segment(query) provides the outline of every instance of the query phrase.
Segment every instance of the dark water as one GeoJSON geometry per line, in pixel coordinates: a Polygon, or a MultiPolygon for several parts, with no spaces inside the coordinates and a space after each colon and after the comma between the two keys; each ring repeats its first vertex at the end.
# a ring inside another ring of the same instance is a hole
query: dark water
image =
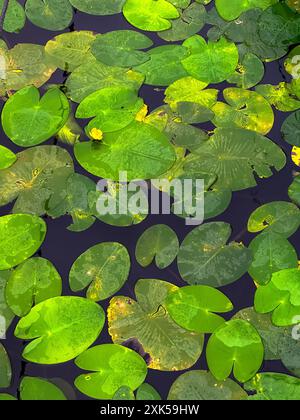
{"type": "MultiPolygon", "coordinates": [[[[173,216],[149,216],[147,220],[140,225],[128,228],[115,228],[98,221],[88,231],[78,234],[67,231],[70,220],[66,217],[55,221],[47,219],[48,233],[42,248],[42,256],[53,262],[62,276],[64,284],[64,294],[72,295],[68,285],[68,277],[69,271],[75,259],[90,247],[100,242],[111,241],[117,241],[123,243],[128,249],[132,258],[132,267],[129,280],[119,294],[134,297],[134,285],[139,278],[156,278],[165,280],[181,286],[185,285],[179,275],[176,264],[165,270],[159,270],[154,266],[144,269],[137,264],[134,257],[135,246],[138,239],[145,229],[157,223],[166,223],[177,232],[181,241],[191,229],[185,226],[184,221],[177,217],[173,216]]],[[[248,245],[253,237],[246,229],[249,216],[253,210],[262,204],[277,200],[289,200],[287,190],[292,181],[293,173],[297,169],[291,161],[290,156],[291,147],[281,140],[280,128],[287,115],[276,111],[275,125],[269,136],[272,140],[281,146],[288,156],[288,162],[285,169],[266,180],[258,179],[258,187],[248,190],[234,193],[232,202],[228,210],[216,219],[230,223],[233,229],[232,239],[237,239],[248,245]]],[[[15,338],[13,334],[15,323],[11,327],[8,333],[8,337],[4,344],[11,358],[13,369],[13,380],[11,388],[4,391],[16,395],[21,376],[26,375],[47,378],[61,378],[72,384],[76,376],[82,373],[72,362],[55,366],[42,366],[23,362],[21,355],[25,343],[15,338]]],[[[75,30],[91,30],[99,33],[103,33],[118,29],[133,29],[121,15],[101,17],[93,16],[77,12],[75,16],[74,25],[75,30]]],[[[234,304],[235,310],[229,317],[243,308],[253,306],[255,288],[252,279],[246,274],[241,280],[222,289],[234,304]]],[[[44,44],[57,34],[36,27],[29,22],[19,35],[5,35],[11,47],[18,43],[28,43],[44,44]]],[[[147,381],[156,387],[165,399],[171,385],[182,372],[176,373],[149,371],[147,381]]],[[[151,87],[142,87],[141,95],[152,110],[163,104],[163,92],[157,92],[151,87]]],[[[283,80],[281,64],[277,62],[266,65],[266,72],[263,83],[276,84],[283,80]]],[[[280,362],[268,362],[263,365],[263,371],[287,372],[280,362]]],[[[11,143],[1,130],[0,142],[16,152],[22,150],[11,143]]],[[[205,351],[193,369],[207,369],[205,357],[205,351]]],[[[111,342],[105,326],[100,338],[96,344],[111,342]]],[[[59,83],[63,81],[63,73],[58,70],[50,82],[59,83]]],[[[299,248],[300,231],[290,239],[295,247],[299,248]]],[[[156,34],[146,33],[152,38],[156,45],[160,45],[164,43],[156,34]]],[[[4,215],[10,212],[11,206],[0,209],[0,215],[4,215]]],[[[77,166],[76,171],[86,175],[84,170],[77,166]]],[[[87,398],[76,391],[77,399],[87,398]]],[[[106,309],[108,301],[101,305],[106,309]]],[[[54,144],[52,139],[48,144],[54,144]]]]}

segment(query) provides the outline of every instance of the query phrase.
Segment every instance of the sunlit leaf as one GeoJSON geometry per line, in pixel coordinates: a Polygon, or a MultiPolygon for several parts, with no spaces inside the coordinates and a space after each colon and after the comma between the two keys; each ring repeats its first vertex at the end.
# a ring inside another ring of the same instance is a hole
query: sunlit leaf
{"type": "Polygon", "coordinates": [[[14,314],[7,304],[5,294],[6,285],[8,281],[11,274],[11,271],[1,271],[0,274],[0,317],[2,321],[2,323],[0,326],[0,337],[5,336],[6,332],[14,318],[14,314]]]}
{"type": "Polygon", "coordinates": [[[50,261],[42,258],[33,258],[28,260],[14,270],[11,275],[7,283],[5,293],[7,303],[13,312],[19,317],[27,315],[33,306],[43,301],[60,295],[62,291],[62,281],[60,276],[56,269],[50,261]]]}
{"type": "Polygon", "coordinates": [[[47,380],[41,378],[25,376],[22,380],[20,384],[20,399],[26,401],[32,401],[36,400],[49,401],[65,400],[67,399],[63,392],[54,384],[47,380]]]}
{"type": "Polygon", "coordinates": [[[16,155],[10,150],[9,149],[5,147],[0,145],[0,170],[6,169],[10,167],[14,164],[17,159],[16,155]]]}
{"type": "Polygon", "coordinates": [[[242,13],[249,9],[259,8],[264,9],[268,8],[269,6],[278,2],[280,0],[231,0],[229,4],[227,0],[216,0],[216,6],[218,11],[222,18],[229,21],[233,20],[239,17],[242,13]]]}
{"type": "Polygon", "coordinates": [[[115,14],[120,13],[124,4],[126,0],[100,0],[102,1],[96,0],[69,0],[72,5],[77,9],[83,12],[88,13],[94,15],[111,15],[115,14]]]}
{"type": "Polygon", "coordinates": [[[209,340],[207,348],[207,360],[209,368],[213,375],[219,380],[224,380],[230,376],[232,369],[235,378],[240,382],[245,382],[251,379],[257,372],[260,368],[264,357],[264,348],[260,336],[254,327],[248,322],[241,320],[231,320],[218,328],[209,340]]]}
{"type": "Polygon", "coordinates": [[[270,104],[280,111],[285,112],[289,112],[294,111],[300,109],[300,100],[293,92],[290,85],[284,82],[280,82],[277,86],[269,85],[259,85],[256,87],[256,91],[263,96],[268,100],[270,104]]]}
{"type": "Polygon", "coordinates": [[[282,401],[296,401],[300,399],[300,380],[296,378],[284,374],[274,373],[261,373],[256,375],[253,379],[245,384],[245,389],[249,391],[256,391],[255,396],[251,396],[247,399],[253,400],[282,401]]]}
{"type": "Polygon", "coordinates": [[[121,289],[128,277],[130,269],[130,258],[127,249],[122,245],[118,243],[107,242],[95,246],[89,249],[76,260],[73,265],[70,272],[70,286],[72,290],[77,292],[84,289],[89,286],[87,293],[87,297],[92,300],[97,301],[104,300],[110,297],[121,289]]]}
{"type": "Polygon", "coordinates": [[[134,336],[142,346],[145,352],[150,355],[150,361],[149,368],[164,371],[174,371],[187,369],[195,364],[202,352],[203,344],[203,335],[185,330],[178,326],[170,317],[166,309],[162,306],[167,295],[170,291],[178,289],[175,285],[158,280],[146,279],[148,280],[139,280],[135,288],[137,302],[130,298],[124,297],[116,297],[112,299],[108,310],[109,332],[114,342],[120,345],[134,336]]]}
{"type": "Polygon", "coordinates": [[[91,373],[82,375],[76,378],[75,385],[81,392],[93,398],[102,399],[112,399],[120,387],[127,386],[132,390],[136,390],[145,380],[147,373],[147,365],[141,356],[132,350],[115,344],[106,344],[94,347],[84,352],[77,358],[75,362],[78,367],[87,371],[92,371],[91,373]]]}
{"type": "Polygon", "coordinates": [[[26,346],[23,352],[23,357],[27,360],[36,363],[48,365],[62,363],[73,359],[87,349],[98,337],[103,327],[105,318],[104,312],[100,306],[90,300],[77,297],[66,296],[49,299],[39,304],[32,309],[29,314],[20,320],[16,328],[15,333],[16,337],[25,340],[34,340],[26,346]]]}

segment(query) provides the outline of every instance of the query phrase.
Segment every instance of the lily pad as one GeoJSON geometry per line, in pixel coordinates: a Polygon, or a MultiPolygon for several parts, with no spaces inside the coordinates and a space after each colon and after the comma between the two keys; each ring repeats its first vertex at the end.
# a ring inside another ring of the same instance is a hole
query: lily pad
{"type": "Polygon", "coordinates": [[[5,347],[0,343],[0,388],[7,388],[10,386],[12,377],[11,365],[10,360],[6,351],[5,347]]]}
{"type": "Polygon", "coordinates": [[[281,130],[284,140],[288,143],[294,146],[300,147],[300,111],[297,111],[287,117],[282,126],[281,130]]]}
{"type": "Polygon", "coordinates": [[[297,267],[296,269],[288,269],[279,271],[273,274],[270,282],[265,286],[258,287],[255,297],[255,307],[256,311],[263,314],[272,312],[272,321],[274,325],[281,327],[285,327],[297,324],[299,323],[300,297],[300,271],[297,267]]]}
{"type": "Polygon", "coordinates": [[[71,25],[73,18],[73,9],[70,4],[69,0],[27,0],[25,7],[26,14],[29,20],[35,25],[41,28],[46,29],[52,31],[60,31],[65,29],[71,25]]]}
{"type": "Polygon", "coordinates": [[[231,320],[218,328],[209,340],[207,347],[207,362],[210,370],[215,377],[219,380],[224,380],[230,376],[232,369],[235,378],[240,382],[244,383],[251,379],[261,367],[264,357],[264,348],[260,336],[254,327],[248,322],[241,320],[231,320]]]}
{"type": "Polygon", "coordinates": [[[292,89],[292,85],[288,84],[284,82],[282,82],[275,86],[271,85],[259,85],[256,87],[256,91],[267,99],[270,104],[274,106],[278,110],[284,112],[291,112],[300,109],[300,101],[297,95],[295,95],[292,89]]]}
{"type": "Polygon", "coordinates": [[[250,216],[248,223],[248,231],[254,233],[263,231],[266,232],[270,232],[277,233],[287,238],[295,233],[298,229],[300,225],[300,212],[297,206],[292,203],[281,201],[278,201],[269,203],[262,206],[255,210],[250,216]]]}
{"type": "Polygon", "coordinates": [[[35,363],[48,365],[53,364],[63,363],[73,359],[90,347],[98,337],[104,325],[105,317],[103,309],[97,304],[87,299],[77,297],[66,296],[49,299],[39,304],[32,309],[29,314],[20,320],[15,331],[15,336],[23,340],[34,340],[26,346],[23,352],[24,359],[35,363]]]}
{"type": "Polygon", "coordinates": [[[166,172],[172,165],[175,160],[175,153],[173,148],[166,136],[157,129],[146,124],[138,122],[133,122],[129,126],[122,130],[116,132],[104,134],[103,141],[79,143],[75,145],[75,156],[79,163],[89,172],[94,175],[116,181],[119,179],[119,173],[122,171],[127,171],[128,181],[136,179],[146,179],[155,178],[166,172]]]}
{"type": "Polygon", "coordinates": [[[69,0],[72,5],[77,9],[83,12],[88,13],[92,15],[113,15],[121,12],[124,4],[126,0],[101,0],[100,2],[97,0],[69,0]]]}
{"type": "Polygon", "coordinates": [[[252,259],[251,251],[247,249],[244,245],[233,242],[226,246],[226,244],[231,235],[231,228],[229,224],[221,222],[208,223],[196,228],[186,237],[181,246],[178,256],[178,269],[183,279],[191,285],[206,285],[214,287],[220,287],[234,282],[243,276],[250,266],[252,259]]]}
{"type": "Polygon", "coordinates": [[[5,293],[7,303],[12,311],[19,317],[22,317],[28,314],[33,306],[50,298],[61,295],[62,289],[62,280],[56,269],[50,261],[42,258],[33,258],[28,260],[14,270],[11,275],[7,283],[5,293]]]}
{"type": "Polygon", "coordinates": [[[260,8],[265,9],[274,4],[278,2],[278,0],[244,0],[242,1],[238,0],[234,0],[229,3],[225,0],[216,0],[216,7],[221,17],[228,21],[231,21],[239,17],[242,13],[249,9],[260,8]]]}
{"type": "Polygon", "coordinates": [[[76,260],[73,265],[70,272],[70,286],[73,291],[77,292],[84,289],[89,286],[87,293],[87,298],[96,301],[104,300],[110,297],[120,290],[128,278],[131,264],[129,255],[127,249],[122,245],[118,243],[107,242],[95,246],[89,249],[76,260]]]}
{"type": "Polygon", "coordinates": [[[195,370],[196,371],[187,372],[178,377],[173,384],[168,395],[168,400],[181,401],[187,400],[198,401],[207,401],[226,400],[235,401],[247,399],[247,393],[236,383],[230,379],[226,379],[225,381],[217,381],[210,372],[195,370]]]}
{"type": "Polygon", "coordinates": [[[18,214],[14,215],[1,216],[0,220],[0,271],[12,268],[23,262],[33,255],[39,249],[45,238],[46,232],[46,224],[42,219],[36,216],[18,214]]]}
{"type": "Polygon", "coordinates": [[[177,287],[169,283],[158,280],[146,279],[144,280],[139,280],[135,288],[135,293],[137,297],[137,301],[123,296],[113,298],[108,309],[109,332],[114,343],[121,344],[133,337],[138,341],[150,358],[149,368],[164,371],[174,371],[187,369],[195,364],[202,352],[204,335],[188,331],[180,327],[173,321],[164,307],[162,306],[168,293],[173,290],[177,290],[177,287]]]}
{"type": "Polygon", "coordinates": [[[261,373],[256,375],[253,379],[245,384],[245,389],[249,391],[256,391],[256,394],[247,398],[251,400],[284,401],[296,401],[300,399],[300,380],[291,376],[283,374],[273,373],[261,373]]]}
{"type": "Polygon", "coordinates": [[[11,274],[11,271],[7,270],[8,271],[1,271],[0,274],[0,338],[5,337],[6,333],[6,332],[10,326],[13,320],[15,315],[9,307],[6,301],[5,292],[6,285],[8,281],[11,274]]]}
{"type": "Polygon", "coordinates": [[[9,149],[5,147],[0,145],[0,170],[6,169],[10,167],[14,164],[17,159],[16,155],[10,150],[9,149]]]}
{"type": "Polygon", "coordinates": [[[256,283],[262,285],[266,285],[270,281],[273,274],[281,270],[291,268],[296,268],[298,265],[298,257],[296,251],[289,241],[279,234],[270,231],[261,234],[258,236],[250,243],[249,248],[253,254],[253,261],[249,269],[249,273],[256,283]]]}
{"type": "Polygon", "coordinates": [[[23,147],[31,147],[42,143],[56,134],[64,125],[68,119],[70,111],[70,106],[66,97],[59,89],[55,88],[51,89],[41,98],[37,87],[26,87],[13,95],[6,103],[3,109],[1,119],[3,128],[7,136],[17,145],[23,147]]]}
{"type": "Polygon", "coordinates": [[[171,28],[172,25],[171,20],[179,17],[179,13],[175,6],[174,6],[169,2],[165,0],[145,0],[142,5],[139,0],[126,0],[125,4],[123,8],[123,13],[128,22],[134,26],[142,30],[147,31],[162,31],[171,28]]]}
{"type": "Polygon", "coordinates": [[[106,344],[94,347],[84,352],[77,358],[75,362],[78,367],[87,371],[92,371],[91,373],[82,375],[76,378],[75,385],[82,393],[96,399],[112,399],[117,391],[123,386],[129,387],[133,391],[137,389],[145,380],[147,373],[147,367],[146,363],[141,356],[132,350],[116,344],[106,344]]]}
{"type": "Polygon", "coordinates": [[[153,44],[152,40],[145,35],[136,31],[126,30],[119,30],[117,31],[113,31],[102,35],[98,35],[92,45],[92,53],[98,60],[110,66],[129,67],[137,66],[149,60],[150,56],[142,50],[150,48],[153,44]]]}
{"type": "Polygon", "coordinates": [[[20,399],[26,401],[42,400],[43,401],[52,401],[65,400],[67,399],[63,392],[54,384],[47,380],[41,378],[25,376],[22,380],[20,384],[20,399]]]}
{"type": "MultiPolygon", "coordinates": [[[[7,32],[11,33],[13,32],[17,32],[17,33],[22,30],[24,26],[26,21],[26,17],[25,12],[23,7],[18,1],[14,0],[9,0],[8,5],[8,7],[5,14],[3,25],[3,29],[7,32]]],[[[4,6],[4,0],[0,0],[0,11],[2,11],[4,6]]]]}
{"type": "Polygon", "coordinates": [[[226,321],[215,313],[223,313],[230,312],[233,308],[231,301],[221,292],[213,288],[206,286],[187,286],[171,292],[167,296],[165,303],[167,311],[175,322],[182,327],[188,330],[203,333],[212,333],[221,325],[226,321]]]}
{"type": "Polygon", "coordinates": [[[158,401],[163,399],[161,397],[155,388],[151,385],[147,383],[144,383],[138,388],[136,396],[136,400],[141,401],[158,401]]]}
{"type": "Polygon", "coordinates": [[[155,225],[145,231],[138,241],[136,247],[136,259],[142,267],[147,267],[155,260],[156,265],[161,269],[166,268],[173,263],[179,251],[179,241],[175,232],[167,225],[155,225]]]}

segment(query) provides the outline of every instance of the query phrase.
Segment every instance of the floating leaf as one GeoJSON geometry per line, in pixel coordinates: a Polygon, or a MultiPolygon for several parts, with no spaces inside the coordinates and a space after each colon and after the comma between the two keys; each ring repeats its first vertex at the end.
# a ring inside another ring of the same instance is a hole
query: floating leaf
{"type": "Polygon", "coordinates": [[[232,370],[235,377],[239,382],[246,382],[252,378],[257,372],[261,366],[264,356],[264,348],[260,336],[254,327],[248,322],[241,320],[231,320],[218,328],[209,340],[207,348],[207,360],[209,368],[213,375],[219,380],[224,380],[230,376],[232,370]]]}
{"type": "Polygon", "coordinates": [[[70,110],[70,106],[65,96],[60,90],[55,88],[50,90],[41,98],[38,89],[34,87],[26,87],[13,95],[6,103],[3,110],[1,118],[3,128],[7,136],[16,144],[23,147],[28,147],[40,144],[52,137],[64,126],[69,116],[70,110]]]}
{"type": "Polygon", "coordinates": [[[87,297],[92,300],[97,301],[104,300],[110,297],[120,290],[128,278],[131,264],[129,255],[127,249],[122,245],[118,243],[107,242],[99,244],[89,249],[76,260],[73,265],[70,272],[70,286],[73,291],[77,292],[84,289],[88,286],[87,297]]]}
{"type": "Polygon", "coordinates": [[[179,17],[179,13],[175,7],[172,4],[165,0],[145,0],[142,5],[139,0],[126,0],[125,4],[123,8],[123,13],[126,19],[134,26],[142,30],[149,31],[162,31],[171,28],[172,25],[170,21],[171,19],[175,19],[179,17]]]}
{"type": "Polygon", "coordinates": [[[160,86],[167,86],[179,79],[189,75],[184,68],[182,62],[188,55],[188,50],[182,46],[178,45],[165,45],[154,48],[148,52],[149,57],[149,61],[134,68],[138,72],[146,76],[145,83],[149,85],[160,86]]]}
{"type": "Polygon", "coordinates": [[[269,85],[259,85],[256,87],[256,91],[263,96],[268,100],[270,104],[280,111],[285,112],[291,112],[300,109],[300,101],[298,97],[293,92],[290,85],[284,82],[280,82],[277,86],[269,85]]]}
{"type": "Polygon", "coordinates": [[[236,84],[239,88],[248,89],[256,85],[263,79],[265,71],[264,65],[260,59],[254,54],[250,53],[246,53],[241,60],[234,74],[231,75],[226,81],[231,84],[236,84]]]}
{"type": "Polygon", "coordinates": [[[214,135],[207,140],[195,153],[189,155],[186,160],[185,169],[189,171],[200,172],[215,174],[218,178],[215,187],[224,188],[236,191],[256,186],[257,182],[255,178],[254,173],[262,178],[267,178],[273,175],[271,168],[274,168],[279,171],[286,165],[286,157],[282,150],[270,140],[256,132],[235,128],[220,128],[215,130],[214,135]]]}
{"type": "Polygon", "coordinates": [[[218,101],[215,106],[211,109],[215,113],[215,117],[213,121],[216,126],[230,128],[234,126],[258,132],[265,135],[272,129],[274,122],[274,114],[272,109],[268,102],[261,96],[255,92],[234,88],[229,88],[222,91],[225,99],[229,105],[218,101]]]}
{"type": "Polygon", "coordinates": [[[73,359],[87,349],[98,337],[103,327],[105,318],[104,313],[101,307],[92,301],[77,297],[66,296],[49,299],[39,304],[32,309],[29,314],[20,320],[16,328],[15,333],[15,337],[25,340],[34,340],[28,344],[23,352],[23,358],[31,362],[48,365],[53,364],[63,363],[73,359]]]}
{"type": "Polygon", "coordinates": [[[170,42],[184,40],[199,32],[205,24],[206,14],[206,10],[203,5],[200,5],[195,2],[191,3],[191,5],[189,0],[186,5],[173,4],[179,7],[184,7],[180,12],[180,17],[172,21],[172,28],[159,32],[158,36],[164,40],[170,42]]]}
{"type": "Polygon", "coordinates": [[[50,298],[61,295],[62,289],[62,281],[60,276],[56,269],[50,261],[42,258],[33,258],[28,260],[14,270],[11,275],[7,283],[5,293],[7,303],[12,311],[19,317],[27,315],[33,306],[50,298]]]}
{"type": "Polygon", "coordinates": [[[263,233],[258,236],[250,243],[249,248],[253,254],[253,261],[249,269],[249,273],[256,283],[263,285],[267,284],[271,280],[272,274],[284,269],[295,268],[298,266],[298,257],[294,248],[287,239],[286,239],[281,235],[270,231],[270,232],[263,233]]]}
{"type": "Polygon", "coordinates": [[[298,111],[288,116],[286,120],[284,122],[281,129],[282,134],[285,141],[294,146],[300,147],[300,111],[298,111]]]}
{"type": "Polygon", "coordinates": [[[158,401],[162,399],[158,392],[156,390],[153,386],[147,383],[144,383],[138,388],[136,396],[136,400],[141,401],[158,401]]]}
{"type": "Polygon", "coordinates": [[[14,164],[17,159],[16,155],[10,150],[9,149],[5,147],[0,145],[0,170],[6,169],[10,167],[14,164]]]}
{"type": "Polygon", "coordinates": [[[247,393],[236,383],[230,379],[226,379],[225,381],[217,381],[210,372],[195,370],[183,374],[176,379],[171,388],[168,396],[168,400],[178,400],[182,401],[187,400],[197,401],[204,400],[204,401],[228,400],[235,401],[247,399],[247,393]]]}
{"type": "Polygon", "coordinates": [[[106,87],[119,86],[123,86],[138,91],[144,80],[144,76],[137,72],[125,68],[108,66],[100,62],[99,63],[94,57],[75,69],[69,77],[65,85],[66,87],[68,96],[75,102],[79,103],[90,94],[106,87]]]}
{"type": "Polygon", "coordinates": [[[186,237],[181,246],[178,256],[178,269],[183,279],[191,285],[199,284],[220,287],[232,283],[242,277],[245,273],[252,261],[252,257],[251,253],[244,245],[233,242],[226,246],[226,244],[231,235],[231,228],[229,224],[218,222],[214,222],[205,224],[195,229],[186,237]]]}
{"type": "Polygon", "coordinates": [[[293,181],[291,185],[289,186],[288,193],[289,196],[292,201],[297,204],[298,208],[300,205],[300,177],[296,176],[293,181]]]}
{"type": "Polygon", "coordinates": [[[6,400],[4,401],[16,401],[17,399],[13,396],[9,394],[1,394],[0,392],[0,402],[2,399],[2,401],[6,400]]]}
{"type": "Polygon", "coordinates": [[[136,179],[146,179],[158,177],[169,169],[175,161],[175,151],[165,135],[155,128],[143,123],[138,122],[134,122],[121,131],[105,134],[102,142],[89,142],[79,143],[75,145],[75,156],[79,163],[90,173],[103,178],[107,178],[113,180],[118,180],[120,171],[127,171],[128,181],[136,179]]]}
{"type": "Polygon", "coordinates": [[[132,350],[115,344],[106,344],[94,347],[84,352],[77,358],[75,362],[78,367],[87,371],[94,371],[89,374],[84,374],[76,378],[75,385],[81,392],[93,398],[100,399],[112,399],[120,387],[125,386],[129,387],[133,391],[137,389],[145,380],[147,373],[147,366],[142,357],[132,350]]]}
{"type": "Polygon", "coordinates": [[[121,401],[123,400],[128,401],[135,400],[135,396],[133,391],[127,386],[122,386],[124,387],[120,387],[116,393],[114,395],[112,399],[114,400],[121,401]]]}
{"type": "Polygon", "coordinates": [[[73,71],[92,57],[91,52],[91,46],[96,38],[92,31],[75,31],[73,32],[60,34],[53,39],[48,41],[45,46],[45,50],[49,56],[51,56],[53,62],[61,69],[67,71],[73,71]]]}
{"type": "Polygon", "coordinates": [[[162,306],[167,295],[170,291],[178,289],[175,285],[158,280],[139,280],[135,288],[135,292],[138,300],[137,302],[130,298],[122,297],[116,297],[112,299],[108,310],[109,332],[114,343],[120,344],[134,337],[135,337],[142,346],[145,352],[150,355],[150,359],[149,368],[164,371],[174,371],[187,369],[196,363],[201,354],[203,346],[203,335],[188,331],[183,329],[173,322],[165,308],[162,306]]]}
{"type": "Polygon", "coordinates": [[[11,271],[1,271],[0,274],[0,321],[1,319],[0,326],[0,338],[5,336],[6,332],[14,318],[14,314],[7,304],[5,294],[6,285],[8,281],[11,274],[11,271]]]}
{"type": "Polygon", "coordinates": [[[262,286],[257,289],[255,297],[255,307],[256,311],[263,314],[272,312],[272,321],[274,325],[284,327],[294,325],[299,323],[299,319],[300,303],[300,272],[298,268],[294,269],[288,269],[279,271],[273,274],[270,282],[266,286],[262,286]]]}
{"type": "Polygon", "coordinates": [[[46,231],[46,224],[41,218],[29,215],[15,214],[17,215],[12,215],[2,216],[0,219],[0,270],[6,270],[14,267],[21,263],[33,255],[39,248],[45,239],[46,231]]]}
{"type": "Polygon", "coordinates": [[[65,29],[72,24],[73,16],[73,9],[70,4],[69,0],[27,0],[25,7],[26,14],[29,20],[35,25],[41,28],[46,29],[52,31],[60,31],[65,29]]]}
{"type": "Polygon", "coordinates": [[[72,5],[77,9],[83,12],[88,13],[94,15],[111,15],[119,13],[122,11],[122,7],[126,0],[101,0],[100,2],[97,0],[69,0],[72,5]]]}
{"type": "Polygon", "coordinates": [[[182,60],[182,64],[188,73],[195,78],[208,83],[219,83],[227,79],[235,70],[238,64],[239,55],[238,50],[235,44],[223,38],[216,42],[209,41],[206,43],[205,39],[198,35],[196,35],[184,41],[183,46],[189,50],[190,56],[182,60]]]}
{"type": "Polygon", "coordinates": [[[14,212],[27,213],[42,215],[46,213],[47,202],[51,196],[60,186],[73,172],[73,162],[70,156],[66,150],[55,146],[39,146],[19,153],[17,155],[17,160],[10,168],[0,171],[0,205],[5,205],[17,199],[14,208],[14,212]]]}
{"type": "Polygon", "coordinates": [[[179,249],[179,241],[175,232],[167,225],[155,225],[145,231],[138,241],[136,248],[136,258],[139,264],[143,267],[147,267],[155,260],[156,265],[161,269],[167,268],[176,259],[179,249]]]}
{"type": "MultiPolygon", "coordinates": [[[[18,32],[23,28],[25,24],[26,18],[23,6],[17,1],[15,0],[9,0],[8,5],[8,7],[6,11],[4,19],[3,28],[6,32],[18,32]]],[[[3,11],[4,4],[4,0],[0,0],[0,11],[3,11]]]]}
{"type": "Polygon", "coordinates": [[[57,68],[50,57],[46,55],[44,46],[32,44],[18,44],[10,50],[1,53],[1,57],[5,60],[5,78],[0,78],[0,91],[1,95],[6,95],[7,92],[19,90],[29,85],[33,85],[39,88],[48,81],[57,68]]]}
{"type": "Polygon", "coordinates": [[[22,380],[20,384],[20,399],[26,401],[32,401],[37,400],[50,401],[65,400],[67,399],[63,392],[54,384],[47,380],[40,378],[35,377],[31,377],[25,376],[22,380]]]}
{"type": "Polygon", "coordinates": [[[104,133],[121,130],[133,122],[139,112],[143,108],[144,104],[142,99],[138,97],[135,91],[129,88],[115,86],[102,89],[93,93],[85,98],[78,107],[76,113],[76,118],[89,118],[96,117],[89,124],[86,129],[87,133],[92,137],[93,130],[97,130],[104,133]]]}
{"type": "Polygon", "coordinates": [[[98,60],[109,66],[130,67],[139,65],[149,60],[150,58],[148,54],[142,50],[150,48],[153,44],[152,40],[146,36],[138,32],[129,30],[120,30],[116,31],[112,31],[102,35],[98,35],[92,45],[92,53],[98,60]]]}
{"type": "Polygon", "coordinates": [[[166,308],[169,314],[176,323],[187,330],[203,333],[212,333],[221,325],[226,321],[224,319],[214,313],[223,313],[230,312],[233,308],[231,301],[221,292],[213,288],[206,286],[187,286],[171,292],[168,295],[165,302],[166,308]]]}
{"type": "Polygon", "coordinates": [[[238,0],[234,0],[229,3],[225,0],[216,0],[216,7],[221,17],[228,21],[231,21],[239,17],[242,13],[249,9],[260,8],[265,9],[274,4],[278,2],[278,0],[244,0],[242,1],[238,0]]]}
{"type": "Polygon", "coordinates": [[[287,238],[295,233],[298,229],[300,225],[300,212],[296,205],[292,203],[281,201],[278,201],[269,203],[262,206],[255,210],[251,215],[248,222],[248,231],[254,233],[263,231],[266,232],[270,232],[277,233],[287,238]]]}
{"type": "Polygon", "coordinates": [[[12,377],[11,365],[10,360],[4,346],[0,343],[0,388],[7,388],[10,386],[12,377]]]}
{"type": "Polygon", "coordinates": [[[245,389],[249,391],[255,391],[258,393],[253,396],[247,398],[251,400],[285,401],[289,400],[292,401],[296,401],[300,399],[300,380],[296,378],[284,374],[272,373],[261,373],[256,375],[253,379],[245,384],[245,389]]]}

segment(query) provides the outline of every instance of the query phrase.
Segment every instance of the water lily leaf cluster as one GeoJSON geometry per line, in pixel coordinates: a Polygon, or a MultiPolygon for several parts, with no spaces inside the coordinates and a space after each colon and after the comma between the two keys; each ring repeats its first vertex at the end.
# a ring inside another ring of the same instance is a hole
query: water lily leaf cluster
{"type": "Polygon", "coordinates": [[[300,2],[288,0],[35,0],[0,0],[0,88],[2,133],[0,147],[0,400],[73,400],[77,397],[104,400],[299,400],[300,362],[300,284],[299,255],[295,239],[300,227],[300,178],[295,165],[300,166],[300,2]],[[127,193],[128,182],[137,187],[144,185],[170,200],[170,219],[153,219],[145,188],[127,193]],[[77,248],[65,252],[63,240],[56,235],[58,262],[50,259],[46,248],[62,221],[77,248]],[[74,383],[46,376],[44,366],[69,364],[74,370],[74,383]],[[170,182],[190,181],[193,187],[203,179],[203,195],[193,190],[188,205],[184,197],[169,187],[170,182]],[[266,189],[273,182],[280,199],[252,205],[257,186],[266,189]],[[227,221],[231,203],[246,208],[242,233],[227,221]],[[35,365],[41,372],[32,377],[30,368],[18,378],[13,354],[20,348],[18,364],[35,365]],[[187,218],[195,218],[198,205],[204,205],[201,225],[179,229],[187,218]],[[43,34],[41,43],[26,43],[26,24],[43,34]],[[168,393],[161,393],[160,382],[165,374],[174,375],[168,393]],[[266,372],[265,363],[281,362],[287,372],[266,372]],[[289,170],[289,187],[282,191],[280,179],[289,170]],[[100,203],[115,209],[114,214],[99,212],[100,203]],[[19,344],[12,352],[6,333],[19,344]],[[110,19],[123,22],[103,31],[110,19]],[[249,305],[240,306],[239,287],[249,305]],[[240,202],[251,196],[251,211],[240,202]],[[91,15],[94,26],[80,24],[91,15]],[[272,76],[274,68],[279,68],[279,77],[272,76]]]}

